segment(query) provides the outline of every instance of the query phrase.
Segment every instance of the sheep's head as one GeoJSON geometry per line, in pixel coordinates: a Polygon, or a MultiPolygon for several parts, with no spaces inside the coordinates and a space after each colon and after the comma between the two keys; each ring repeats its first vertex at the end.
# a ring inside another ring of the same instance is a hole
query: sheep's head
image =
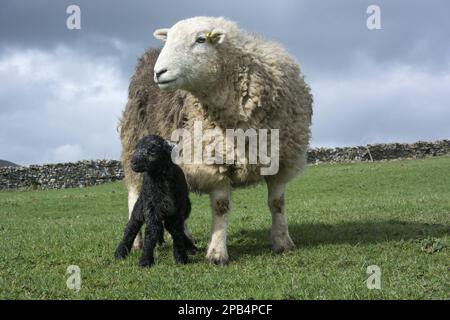
{"type": "Polygon", "coordinates": [[[230,32],[234,31],[237,27],[234,23],[222,18],[197,17],[184,20],[179,22],[169,29],[159,29],[154,32],[155,37],[165,42],[164,46],[155,65],[154,72],[154,80],[162,90],[167,90],[184,89],[190,91],[195,91],[199,88],[203,88],[216,80],[221,69],[222,60],[221,53],[224,49],[230,32]]]}
{"type": "Polygon", "coordinates": [[[171,160],[171,146],[164,139],[159,136],[154,135],[150,135],[139,140],[133,152],[131,163],[131,167],[133,171],[138,172],[147,172],[151,171],[160,170],[165,167],[171,160]]]}

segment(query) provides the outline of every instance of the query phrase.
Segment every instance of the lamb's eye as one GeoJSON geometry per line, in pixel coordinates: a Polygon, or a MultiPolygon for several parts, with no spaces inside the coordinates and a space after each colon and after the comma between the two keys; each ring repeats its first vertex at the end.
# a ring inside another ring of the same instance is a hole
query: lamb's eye
{"type": "Polygon", "coordinates": [[[206,42],[206,38],[204,37],[199,37],[198,39],[197,37],[196,43],[201,43],[199,44],[204,43],[206,42]]]}

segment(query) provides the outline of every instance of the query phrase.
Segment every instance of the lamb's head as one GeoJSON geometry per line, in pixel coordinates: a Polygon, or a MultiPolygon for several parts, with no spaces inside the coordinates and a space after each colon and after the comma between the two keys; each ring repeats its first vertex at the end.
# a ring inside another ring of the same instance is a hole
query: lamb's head
{"type": "Polygon", "coordinates": [[[224,53],[231,40],[236,36],[238,28],[235,23],[222,18],[202,17],[196,17],[180,21],[169,29],[159,29],[154,32],[155,37],[165,42],[164,46],[157,60],[154,70],[154,80],[162,90],[168,90],[182,89],[190,91],[195,91],[199,88],[204,88],[214,83],[219,76],[222,68],[224,53]]]}
{"type": "Polygon", "coordinates": [[[159,136],[155,135],[149,135],[139,140],[133,152],[131,163],[132,170],[136,172],[151,172],[160,170],[167,166],[171,161],[171,152],[172,148],[167,141],[159,136]]]}

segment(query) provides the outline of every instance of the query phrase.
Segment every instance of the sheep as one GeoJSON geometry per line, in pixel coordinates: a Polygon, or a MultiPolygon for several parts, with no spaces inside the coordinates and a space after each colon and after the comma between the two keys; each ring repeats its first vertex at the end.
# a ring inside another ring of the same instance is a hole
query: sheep
{"type": "Polygon", "coordinates": [[[188,260],[186,249],[195,251],[196,247],[184,233],[184,222],[189,216],[191,208],[186,180],[181,168],[171,161],[171,146],[161,137],[154,135],[150,135],[140,139],[133,153],[131,164],[133,172],[144,173],[143,183],[139,197],[133,209],[131,217],[125,229],[123,239],[115,251],[115,258],[124,259],[130,251],[134,240],[142,225],[146,224],[145,238],[143,252],[139,262],[141,267],[151,267],[154,263],[154,250],[158,241],[162,245],[164,226],[172,236],[174,258],[177,263],[186,264],[188,260]]]}
{"type": "MultiPolygon", "coordinates": [[[[231,203],[231,190],[236,187],[244,187],[265,181],[268,189],[268,206],[272,215],[271,241],[273,251],[278,253],[295,248],[289,233],[285,213],[284,193],[286,185],[306,166],[306,154],[309,142],[313,98],[298,65],[280,44],[267,41],[256,35],[240,30],[236,23],[221,17],[195,17],[180,21],[169,29],[157,29],[153,35],[164,42],[163,49],[149,49],[140,59],[130,83],[128,101],[119,124],[125,180],[128,191],[128,205],[131,212],[140,189],[142,177],[132,171],[130,166],[132,146],[141,137],[151,133],[160,135],[166,139],[171,139],[173,132],[181,128],[192,133],[195,122],[201,121],[203,130],[214,129],[224,132],[228,129],[279,129],[279,170],[273,175],[261,175],[262,164],[238,163],[227,164],[180,163],[192,191],[209,194],[212,208],[212,232],[206,256],[211,263],[225,265],[229,259],[227,248],[227,228],[231,203]]],[[[142,245],[139,235],[133,246],[138,248],[142,245]]]]}

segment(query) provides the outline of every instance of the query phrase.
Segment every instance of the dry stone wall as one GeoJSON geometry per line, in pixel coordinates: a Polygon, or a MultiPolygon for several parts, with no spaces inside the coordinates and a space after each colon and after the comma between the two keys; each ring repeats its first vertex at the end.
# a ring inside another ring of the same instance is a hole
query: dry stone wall
{"type": "MultiPolygon", "coordinates": [[[[74,163],[69,163],[38,165],[34,165],[23,167],[0,167],[0,189],[52,189],[75,188],[98,185],[123,179],[124,174],[121,162],[113,160],[99,160],[95,161],[82,161],[74,163]]],[[[332,148],[320,148],[308,150],[308,162],[312,164],[370,161],[374,161],[413,158],[421,158],[432,156],[450,155],[450,139],[433,142],[418,142],[411,144],[394,143],[390,144],[378,144],[354,147],[332,148]]]]}

